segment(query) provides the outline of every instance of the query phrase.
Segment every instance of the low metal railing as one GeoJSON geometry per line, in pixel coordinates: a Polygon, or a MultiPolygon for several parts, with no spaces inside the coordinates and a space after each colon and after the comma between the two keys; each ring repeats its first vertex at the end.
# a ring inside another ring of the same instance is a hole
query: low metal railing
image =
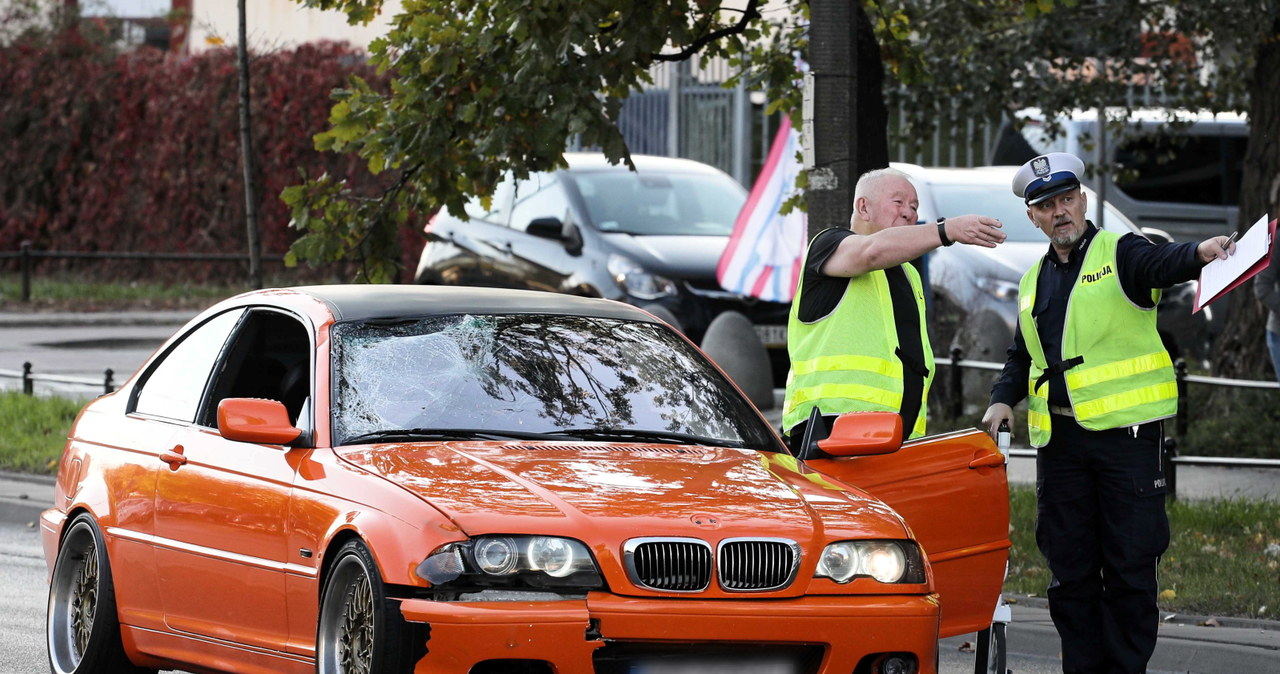
{"type": "Polygon", "coordinates": [[[34,395],[35,382],[44,382],[86,386],[87,387],[101,387],[104,394],[115,391],[114,372],[112,368],[105,368],[102,379],[51,374],[38,374],[33,371],[32,362],[23,362],[23,369],[19,371],[0,369],[0,378],[20,379],[23,393],[27,395],[34,395]]]}
{"type": "MultiPolygon", "coordinates": [[[[31,296],[31,284],[35,260],[42,259],[163,261],[174,262],[240,262],[248,264],[250,260],[248,254],[180,253],[105,252],[41,250],[34,249],[29,241],[23,241],[17,253],[8,252],[0,253],[0,260],[15,259],[20,260],[21,287],[20,300],[29,303],[31,296]]],[[[264,262],[283,262],[284,255],[261,255],[260,260],[264,262]]]]}
{"type": "MultiPolygon", "coordinates": [[[[1165,437],[1163,449],[1169,495],[1176,495],[1177,466],[1194,466],[1272,469],[1280,469],[1280,459],[1189,456],[1178,456],[1175,438],[1165,437]]],[[[1175,362],[1175,373],[1178,389],[1178,411],[1175,419],[1176,431],[1179,436],[1185,435],[1188,423],[1186,402],[1188,383],[1239,388],[1270,389],[1280,390],[1280,382],[1270,381],[1232,379],[1188,374],[1185,362],[1180,359],[1175,362]]],[[[952,407],[950,411],[953,420],[963,416],[964,392],[962,371],[967,368],[999,372],[1004,368],[1003,364],[980,361],[964,360],[962,349],[952,349],[951,358],[940,357],[935,359],[936,364],[950,366],[948,383],[950,387],[952,407]]],[[[1035,458],[1036,449],[1011,449],[1007,454],[1019,458],[1035,458]]]]}

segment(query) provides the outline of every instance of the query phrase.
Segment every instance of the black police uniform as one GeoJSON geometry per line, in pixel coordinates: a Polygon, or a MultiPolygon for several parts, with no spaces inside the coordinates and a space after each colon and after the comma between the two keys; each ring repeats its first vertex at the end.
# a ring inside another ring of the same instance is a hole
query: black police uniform
{"type": "MultiPolygon", "coordinates": [[[[1052,431],[1049,443],[1038,450],[1036,539],[1053,575],[1047,592],[1051,615],[1062,641],[1064,672],[1143,672],[1156,644],[1158,622],[1156,566],[1170,539],[1164,500],[1165,482],[1161,462],[1162,422],[1156,421],[1133,427],[1090,432],[1077,424],[1071,410],[1063,373],[1048,379],[1052,431]]],[[[1196,278],[1201,267],[1194,242],[1157,245],[1135,234],[1127,234],[1117,242],[1117,274],[1125,294],[1138,306],[1152,307],[1151,290],[1196,278]]],[[[1062,360],[1061,346],[1068,302],[1086,252],[1098,230],[1090,223],[1064,264],[1051,246],[1037,278],[1036,303],[1032,311],[1047,362],[1053,364],[1062,360]]],[[[1031,359],[1019,330],[1004,368],[993,386],[991,402],[1014,406],[1026,396],[1031,359]]]]}
{"type": "MultiPolygon", "coordinates": [[[[921,407],[924,383],[930,372],[925,365],[924,350],[928,346],[922,343],[918,304],[914,291],[902,265],[885,268],[899,346],[895,354],[903,364],[903,392],[900,413],[903,419],[904,438],[910,434],[921,407]]],[[[850,278],[825,275],[821,270],[845,238],[859,235],[850,229],[834,227],[823,230],[813,237],[806,256],[800,295],[796,298],[798,317],[802,322],[813,322],[833,312],[847,291],[850,278]]],[[[806,419],[790,429],[783,429],[794,452],[798,450],[808,423],[806,419]]],[[[824,416],[825,427],[818,437],[827,437],[836,415],[824,416]]],[[[909,262],[920,271],[921,260],[909,262]]]]}

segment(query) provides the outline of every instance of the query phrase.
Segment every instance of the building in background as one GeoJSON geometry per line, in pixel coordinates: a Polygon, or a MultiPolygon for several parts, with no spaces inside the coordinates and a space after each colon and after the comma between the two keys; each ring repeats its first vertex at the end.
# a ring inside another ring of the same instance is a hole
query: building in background
{"type": "MultiPolygon", "coordinates": [[[[348,42],[363,48],[372,40],[389,32],[390,18],[400,12],[401,0],[385,0],[381,15],[367,25],[349,25],[345,13],[306,8],[294,0],[253,0],[246,3],[246,29],[251,50],[261,52],[293,47],[308,42],[327,40],[348,42]]],[[[189,34],[186,43],[187,51],[194,52],[238,43],[238,3],[227,0],[184,0],[191,5],[189,34]]]]}
{"type": "MultiPolygon", "coordinates": [[[[238,44],[238,3],[231,0],[65,0],[67,5],[75,5],[83,18],[106,30],[125,47],[148,46],[189,53],[238,44]]],[[[345,13],[304,7],[295,0],[252,0],[246,3],[246,25],[250,47],[255,53],[294,47],[307,42],[326,40],[348,42],[364,48],[373,38],[387,33],[391,17],[400,10],[400,0],[385,0],[382,15],[366,26],[349,26],[345,13]]]]}

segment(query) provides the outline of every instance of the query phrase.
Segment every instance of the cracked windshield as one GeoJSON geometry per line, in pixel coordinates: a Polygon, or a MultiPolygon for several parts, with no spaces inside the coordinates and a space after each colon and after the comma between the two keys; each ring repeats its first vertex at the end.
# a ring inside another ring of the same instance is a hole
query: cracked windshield
{"type": "Polygon", "coordinates": [[[748,403],[688,344],[664,326],[598,318],[540,315],[451,315],[406,320],[402,322],[351,322],[334,326],[336,386],[333,425],[338,444],[406,439],[527,438],[678,442],[777,450],[771,433],[748,403]]]}

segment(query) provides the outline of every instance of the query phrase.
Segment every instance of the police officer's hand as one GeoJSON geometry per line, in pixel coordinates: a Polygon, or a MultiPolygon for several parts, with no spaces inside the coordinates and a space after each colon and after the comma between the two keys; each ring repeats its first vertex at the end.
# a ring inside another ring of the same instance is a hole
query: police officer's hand
{"type": "Polygon", "coordinates": [[[1002,421],[1008,421],[1011,429],[1013,428],[1013,411],[1011,407],[1004,403],[993,403],[988,409],[984,415],[982,421],[992,439],[996,440],[999,426],[1002,421]]]}
{"type": "Polygon", "coordinates": [[[1004,242],[1006,235],[1001,230],[1002,225],[999,220],[986,216],[972,214],[946,218],[944,226],[949,239],[956,242],[993,248],[998,244],[1004,242]]]}
{"type": "Polygon", "coordinates": [[[1200,243],[1197,248],[1197,255],[1200,261],[1206,264],[1216,259],[1226,259],[1235,252],[1236,246],[1231,237],[1225,236],[1216,236],[1205,240],[1200,243]]]}

